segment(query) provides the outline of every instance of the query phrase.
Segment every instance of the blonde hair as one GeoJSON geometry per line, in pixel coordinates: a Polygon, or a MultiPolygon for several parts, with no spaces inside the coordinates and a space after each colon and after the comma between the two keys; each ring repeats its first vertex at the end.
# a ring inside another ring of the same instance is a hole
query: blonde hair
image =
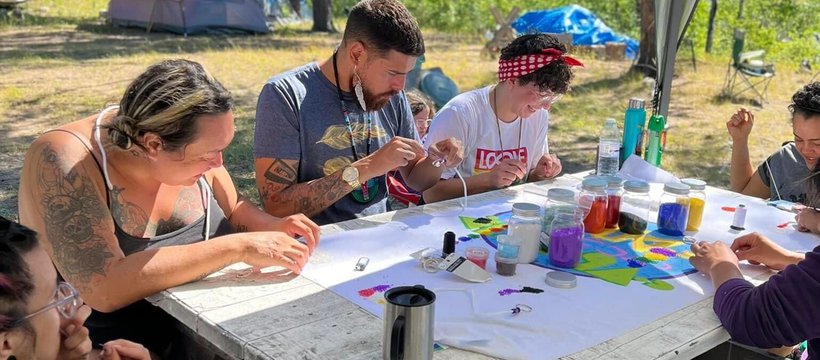
{"type": "Polygon", "coordinates": [[[154,133],[162,139],[164,151],[176,151],[195,140],[197,133],[196,121],[199,116],[224,113],[233,109],[233,101],[230,93],[198,63],[182,59],[164,61],[151,66],[130,84],[121,100],[117,116],[105,127],[113,144],[125,151],[135,144],[142,147],[137,139],[146,133],[154,133]]]}

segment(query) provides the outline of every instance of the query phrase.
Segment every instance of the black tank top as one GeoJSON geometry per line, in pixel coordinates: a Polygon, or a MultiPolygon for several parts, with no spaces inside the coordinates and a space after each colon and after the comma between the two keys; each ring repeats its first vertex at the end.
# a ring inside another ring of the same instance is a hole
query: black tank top
{"type": "MultiPolygon", "coordinates": [[[[109,313],[104,313],[94,310],[84,324],[89,330],[89,335],[95,348],[100,348],[102,344],[115,339],[125,339],[142,344],[156,354],[167,355],[177,358],[180,354],[178,348],[174,348],[174,344],[180,344],[183,340],[183,336],[179,329],[180,323],[168,313],[145,300],[140,300],[130,305],[109,313]]],[[[136,237],[126,233],[114,219],[116,239],[125,256],[141,251],[167,246],[191,244],[205,240],[206,216],[210,216],[210,230],[209,239],[235,232],[213,195],[209,184],[202,178],[197,183],[201,190],[207,194],[208,207],[210,211],[195,221],[173,232],[149,238],[136,237]]],[[[91,155],[104,179],[106,187],[106,203],[109,208],[111,203],[110,195],[109,180],[101,162],[94,154],[89,143],[72,131],[57,129],[51,131],[60,131],[68,133],[78,139],[91,155]]]]}

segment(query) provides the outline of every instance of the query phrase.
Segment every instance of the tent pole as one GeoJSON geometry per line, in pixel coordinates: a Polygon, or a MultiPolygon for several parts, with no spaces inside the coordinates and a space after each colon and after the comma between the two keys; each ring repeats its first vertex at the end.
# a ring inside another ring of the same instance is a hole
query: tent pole
{"type": "MultiPolygon", "coordinates": [[[[665,35],[663,47],[664,51],[664,56],[662,70],[660,77],[660,94],[657,112],[665,117],[668,124],[668,111],[670,99],[671,85],[673,78],[675,61],[678,47],[677,46],[679,40],[678,35],[678,29],[680,29],[681,22],[684,12],[685,1],[671,1],[670,11],[667,15],[667,30],[665,35]]],[[[659,0],[662,1],[669,1],[671,0],[659,0]]]]}

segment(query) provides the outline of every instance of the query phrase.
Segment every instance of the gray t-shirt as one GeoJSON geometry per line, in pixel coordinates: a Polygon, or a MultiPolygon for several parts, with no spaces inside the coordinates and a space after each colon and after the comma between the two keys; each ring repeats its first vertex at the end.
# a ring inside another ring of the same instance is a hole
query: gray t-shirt
{"type": "MultiPolygon", "coordinates": [[[[272,77],[264,87],[258,99],[254,144],[254,158],[274,158],[299,161],[297,181],[301,183],[328,176],[354,162],[351,141],[336,86],[325,77],[315,62],[272,77]]],[[[355,149],[359,159],[367,155],[367,137],[370,132],[370,154],[374,152],[395,136],[419,140],[409,105],[403,92],[392,97],[387,105],[380,110],[365,114],[351,93],[342,92],[342,99],[349,114],[355,140],[355,149]],[[372,128],[368,131],[367,116],[372,118],[372,128]]],[[[319,224],[327,224],[385,212],[387,195],[385,177],[380,176],[368,181],[367,188],[372,200],[362,203],[362,190],[355,190],[312,219],[319,224]]]]}
{"type": "Polygon", "coordinates": [[[757,171],[763,183],[770,188],[771,194],[771,199],[778,199],[778,191],[780,195],[780,199],[803,204],[806,200],[806,180],[809,175],[809,170],[804,158],[799,153],[794,143],[790,142],[782,147],[759,166],[757,171]],[[772,185],[772,175],[774,179],[775,186],[772,185]]]}

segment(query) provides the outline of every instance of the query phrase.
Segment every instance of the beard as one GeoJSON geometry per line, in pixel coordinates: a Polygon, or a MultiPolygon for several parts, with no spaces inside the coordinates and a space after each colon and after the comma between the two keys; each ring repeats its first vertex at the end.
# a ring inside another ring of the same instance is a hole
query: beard
{"type": "Polygon", "coordinates": [[[365,87],[363,87],[363,91],[366,105],[368,111],[375,111],[379,110],[383,108],[389,103],[390,99],[398,93],[397,91],[390,91],[380,94],[374,94],[365,87]]]}
{"type": "MultiPolygon", "coordinates": [[[[362,77],[361,80],[362,92],[364,96],[364,102],[367,107],[366,111],[377,111],[385,107],[389,103],[390,99],[398,93],[398,91],[389,91],[378,94],[375,93],[368,87],[366,79],[362,77]]],[[[351,79],[351,89],[355,89],[353,79],[351,79]]],[[[354,92],[354,96],[358,96],[354,92]]]]}

